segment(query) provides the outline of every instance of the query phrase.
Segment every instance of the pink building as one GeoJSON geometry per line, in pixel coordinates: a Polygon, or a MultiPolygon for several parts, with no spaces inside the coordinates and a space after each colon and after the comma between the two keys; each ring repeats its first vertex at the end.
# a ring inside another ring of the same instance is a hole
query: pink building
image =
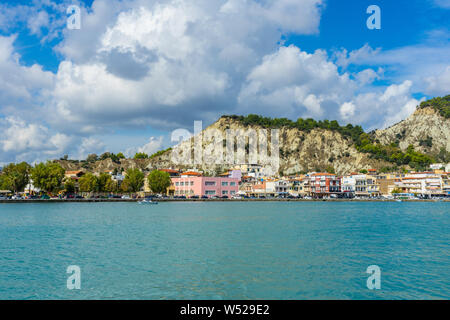
{"type": "Polygon", "coordinates": [[[177,196],[183,195],[187,197],[197,196],[200,197],[204,196],[211,197],[215,196],[220,197],[226,196],[230,198],[239,191],[239,179],[224,177],[209,177],[190,175],[183,175],[180,177],[172,177],[171,179],[175,189],[174,195],[177,196]]]}

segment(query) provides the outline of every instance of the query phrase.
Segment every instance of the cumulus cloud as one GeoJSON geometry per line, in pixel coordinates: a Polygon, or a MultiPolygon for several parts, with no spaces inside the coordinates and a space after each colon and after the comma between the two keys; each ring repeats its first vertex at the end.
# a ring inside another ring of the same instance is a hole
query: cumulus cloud
{"type": "Polygon", "coordinates": [[[362,124],[370,130],[387,127],[400,121],[412,114],[421,101],[412,98],[411,92],[412,82],[407,80],[398,85],[394,84],[379,92],[362,93],[357,95],[349,101],[344,102],[340,107],[340,112],[343,119],[351,119],[353,123],[362,124]]]}
{"type": "Polygon", "coordinates": [[[0,121],[0,128],[2,132],[0,143],[1,149],[3,153],[2,160],[6,158],[10,161],[23,160],[23,159],[35,161],[44,160],[49,157],[56,156],[64,152],[70,144],[72,139],[66,135],[58,133],[51,134],[49,129],[40,124],[28,123],[18,118],[9,117],[0,121]]]}
{"type": "Polygon", "coordinates": [[[260,111],[275,116],[282,114],[292,117],[307,116],[321,117],[326,110],[329,117],[337,113],[336,101],[344,100],[351,97],[357,86],[347,73],[340,74],[336,65],[329,61],[326,52],[318,50],[311,55],[292,45],[288,47],[282,47],[276,52],[264,57],[262,63],[254,68],[250,73],[239,95],[239,102],[242,107],[249,110],[257,105],[260,111]]]}
{"type": "Polygon", "coordinates": [[[130,148],[126,150],[125,155],[129,157],[133,157],[136,153],[144,153],[148,155],[151,155],[158,151],[162,149],[163,145],[164,138],[165,137],[162,136],[158,137],[150,137],[147,143],[140,147],[136,147],[130,148]]]}
{"type": "MultiPolygon", "coordinates": [[[[25,133],[23,142],[7,135],[0,147],[8,150],[8,157],[40,158],[53,152],[65,152],[83,159],[88,153],[100,153],[111,147],[95,137],[108,135],[118,130],[147,128],[167,130],[191,125],[194,120],[212,121],[222,114],[236,114],[257,113],[270,116],[295,118],[300,117],[326,118],[363,124],[367,128],[388,125],[409,115],[419,101],[412,98],[413,87],[425,88],[423,92],[442,92],[448,83],[448,47],[437,45],[431,48],[416,46],[385,51],[368,45],[350,52],[344,49],[329,56],[325,50],[306,52],[295,46],[283,46],[283,34],[317,34],[324,5],[322,0],[281,0],[275,1],[243,0],[134,0],[130,1],[108,0],[95,0],[90,8],[81,6],[82,30],[57,29],[65,22],[65,15],[57,17],[50,11],[47,17],[28,7],[30,17],[20,16],[32,32],[48,38],[59,32],[64,37],[55,50],[63,57],[56,74],[43,71],[39,65],[23,66],[13,47],[15,36],[0,37],[0,115],[7,115],[16,120],[3,120],[2,131],[14,127],[25,133]],[[394,84],[386,87],[374,86],[377,80],[383,79],[385,71],[395,75],[394,84]],[[418,73],[400,71],[412,65],[418,73]],[[39,145],[37,140],[52,141],[39,145]],[[29,137],[32,131],[36,138],[29,137]]],[[[127,151],[153,153],[164,145],[162,137],[153,137],[144,145],[127,151]]],[[[39,2],[56,11],[63,9],[52,0],[39,2]]],[[[0,29],[4,30],[9,17],[0,13],[0,29]]],[[[62,6],[72,1],[64,0],[62,6]]]]}
{"type": "Polygon", "coordinates": [[[390,80],[398,83],[407,80],[413,81],[414,91],[432,95],[443,90],[437,90],[438,84],[434,85],[432,83],[434,78],[439,74],[445,78],[445,74],[442,75],[442,71],[450,67],[449,57],[450,55],[450,46],[448,46],[448,41],[449,31],[440,29],[429,33],[429,37],[424,44],[414,45],[386,50],[380,48],[374,49],[367,44],[359,49],[349,52],[345,49],[334,53],[333,57],[336,64],[344,69],[351,65],[359,67],[375,66],[383,68],[383,72],[390,73],[390,80]]]}
{"type": "Polygon", "coordinates": [[[448,66],[447,66],[443,72],[435,76],[427,77],[425,80],[428,85],[426,91],[430,93],[430,94],[439,95],[446,95],[450,93],[450,65],[448,66]]]}
{"type": "Polygon", "coordinates": [[[200,116],[206,121],[210,121],[236,105],[236,96],[240,89],[242,81],[263,56],[275,50],[283,31],[309,34],[317,32],[320,19],[322,0],[291,1],[287,0],[262,2],[238,0],[221,1],[217,0],[179,1],[156,2],[152,1],[116,2],[96,0],[90,12],[83,9],[83,32],[65,31],[65,38],[57,50],[68,58],[60,64],[57,75],[57,81],[48,109],[53,118],[48,120],[60,130],[83,133],[91,133],[118,126],[151,126],[158,129],[166,129],[189,124],[200,116]]]}
{"type": "Polygon", "coordinates": [[[40,98],[40,93],[44,90],[52,90],[54,83],[54,75],[50,72],[43,71],[42,67],[38,63],[28,67],[21,65],[19,61],[20,57],[14,50],[13,44],[16,39],[16,35],[7,36],[0,36],[0,113],[11,115],[22,115],[25,108],[29,108],[30,105],[35,105],[40,98]]]}
{"type": "Polygon", "coordinates": [[[100,140],[96,138],[92,137],[86,137],[82,138],[77,151],[76,156],[79,159],[86,159],[87,155],[95,153],[96,154],[100,154],[104,152],[105,150],[105,144],[100,140]]]}

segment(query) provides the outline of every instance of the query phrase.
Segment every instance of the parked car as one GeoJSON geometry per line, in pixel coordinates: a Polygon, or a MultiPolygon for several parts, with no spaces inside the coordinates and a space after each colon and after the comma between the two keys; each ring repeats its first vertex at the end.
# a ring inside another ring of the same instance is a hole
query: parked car
{"type": "Polygon", "coordinates": [[[202,194],[201,199],[208,199],[208,196],[204,195],[203,196],[202,194]]]}
{"type": "Polygon", "coordinates": [[[120,198],[123,199],[131,199],[130,196],[126,195],[124,195],[120,198]]]}
{"type": "Polygon", "coordinates": [[[194,196],[190,196],[190,199],[199,199],[199,196],[195,195],[194,196]]]}

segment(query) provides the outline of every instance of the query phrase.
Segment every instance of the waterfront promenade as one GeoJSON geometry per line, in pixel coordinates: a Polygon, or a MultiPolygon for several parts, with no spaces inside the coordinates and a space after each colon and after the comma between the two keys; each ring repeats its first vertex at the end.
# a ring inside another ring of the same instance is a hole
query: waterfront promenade
{"type": "MultiPolygon", "coordinates": [[[[325,202],[323,201],[330,202],[398,202],[394,199],[300,199],[278,198],[270,198],[262,199],[264,198],[246,199],[188,199],[166,198],[159,199],[156,199],[157,202],[325,202]]],[[[96,199],[91,199],[22,199],[14,200],[10,199],[4,200],[0,200],[0,203],[73,203],[107,202],[138,202],[144,199],[143,198],[133,199],[96,199]]],[[[450,199],[402,199],[401,202],[450,202],[450,199]]]]}

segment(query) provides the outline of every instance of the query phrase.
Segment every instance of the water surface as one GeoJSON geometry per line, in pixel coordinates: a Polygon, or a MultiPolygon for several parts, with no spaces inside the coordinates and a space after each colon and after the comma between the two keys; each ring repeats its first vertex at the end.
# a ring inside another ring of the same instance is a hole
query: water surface
{"type": "Polygon", "coordinates": [[[0,299],[450,299],[450,203],[336,202],[169,202],[156,205],[142,205],[135,203],[58,203],[0,204],[0,299]],[[67,290],[66,285],[68,265],[78,265],[81,269],[81,290],[67,290]],[[369,290],[366,285],[368,265],[378,265],[381,269],[381,290],[369,290]]]}

